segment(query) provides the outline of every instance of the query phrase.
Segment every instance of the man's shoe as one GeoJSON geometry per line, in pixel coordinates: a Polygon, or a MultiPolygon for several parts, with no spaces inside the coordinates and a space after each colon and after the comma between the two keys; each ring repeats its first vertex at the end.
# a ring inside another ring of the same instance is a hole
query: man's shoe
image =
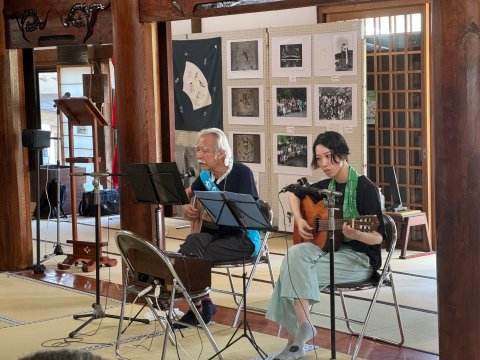
{"type": "Polygon", "coordinates": [[[173,326],[174,329],[183,329],[191,326],[195,326],[199,325],[199,323],[193,311],[189,310],[186,314],[182,316],[179,320],[182,323],[174,323],[173,326]]]}
{"type": "Polygon", "coordinates": [[[210,323],[211,319],[216,313],[216,307],[210,299],[205,299],[207,300],[202,300],[202,310],[201,314],[202,318],[206,324],[210,323]]]}

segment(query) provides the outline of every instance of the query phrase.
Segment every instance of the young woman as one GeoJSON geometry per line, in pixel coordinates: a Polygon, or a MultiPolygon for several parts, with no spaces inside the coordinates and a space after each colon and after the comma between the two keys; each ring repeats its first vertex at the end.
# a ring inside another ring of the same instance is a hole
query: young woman
{"type": "MultiPolygon", "coordinates": [[[[378,192],[374,184],[365,176],[360,176],[348,163],[349,148],[343,136],[333,130],[319,134],[313,145],[314,158],[311,167],[320,169],[330,178],[314,183],[312,187],[340,192],[344,195],[335,197],[336,207],[343,209],[343,218],[352,219],[362,215],[377,215],[380,225],[376,231],[362,232],[353,228],[345,221],[342,228],[343,236],[342,243],[334,256],[335,283],[345,283],[365,280],[370,278],[374,270],[381,266],[381,243],[386,236],[378,192]]],[[[308,194],[305,189],[300,188],[289,194],[289,202],[299,234],[305,242],[292,246],[288,251],[282,263],[279,278],[265,317],[282,325],[289,334],[286,346],[275,359],[284,360],[300,359],[304,356],[303,346],[316,335],[316,328],[311,324],[309,312],[310,306],[320,301],[320,292],[330,284],[330,256],[315,244],[308,242],[314,239],[311,225],[303,218],[301,209],[302,199],[308,194]]],[[[313,201],[323,200],[323,195],[312,195],[310,190],[309,195],[313,201]]]]}

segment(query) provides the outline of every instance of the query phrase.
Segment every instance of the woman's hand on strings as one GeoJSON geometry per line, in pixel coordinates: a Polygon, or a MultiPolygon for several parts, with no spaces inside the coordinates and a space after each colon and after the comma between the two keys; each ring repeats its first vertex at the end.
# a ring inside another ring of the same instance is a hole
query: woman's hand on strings
{"type": "Polygon", "coordinates": [[[301,218],[297,220],[296,221],[295,219],[298,230],[299,235],[305,240],[310,241],[314,239],[314,237],[312,233],[313,228],[309,225],[305,219],[301,218]]]}

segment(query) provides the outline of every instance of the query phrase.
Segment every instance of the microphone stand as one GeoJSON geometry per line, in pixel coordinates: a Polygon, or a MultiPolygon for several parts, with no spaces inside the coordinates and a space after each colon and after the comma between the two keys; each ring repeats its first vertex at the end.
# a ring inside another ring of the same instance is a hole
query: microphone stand
{"type": "Polygon", "coordinates": [[[331,360],[336,360],[336,331],[335,327],[336,325],[335,321],[336,319],[335,306],[335,288],[334,265],[335,239],[335,210],[339,210],[335,206],[335,195],[331,194],[325,194],[324,206],[328,208],[328,225],[329,247],[330,275],[330,302],[331,324],[331,360]]]}
{"type": "MultiPolygon", "coordinates": [[[[106,314],[105,313],[100,302],[100,242],[99,244],[101,230],[100,225],[100,202],[99,179],[104,176],[108,176],[111,174],[105,173],[90,173],[81,175],[88,175],[93,177],[92,185],[94,186],[95,223],[95,285],[96,287],[95,292],[96,300],[94,304],[92,304],[93,309],[93,313],[89,314],[74,314],[72,318],[77,319],[88,317],[90,318],[76,329],[69,333],[68,337],[72,338],[82,329],[95,319],[111,318],[120,319],[120,316],[116,315],[106,314]]],[[[149,319],[128,318],[123,319],[149,324],[149,319]]]]}

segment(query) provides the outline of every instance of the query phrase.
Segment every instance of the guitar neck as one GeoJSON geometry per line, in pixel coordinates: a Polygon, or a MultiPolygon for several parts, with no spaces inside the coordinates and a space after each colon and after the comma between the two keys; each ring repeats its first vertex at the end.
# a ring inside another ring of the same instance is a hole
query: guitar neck
{"type": "MultiPolygon", "coordinates": [[[[323,231],[328,231],[329,229],[329,221],[327,220],[315,219],[311,225],[314,227],[314,231],[316,232],[323,231]]],[[[349,225],[352,225],[352,220],[350,219],[334,219],[334,230],[341,230],[345,222],[349,223],[349,225]]]]}

